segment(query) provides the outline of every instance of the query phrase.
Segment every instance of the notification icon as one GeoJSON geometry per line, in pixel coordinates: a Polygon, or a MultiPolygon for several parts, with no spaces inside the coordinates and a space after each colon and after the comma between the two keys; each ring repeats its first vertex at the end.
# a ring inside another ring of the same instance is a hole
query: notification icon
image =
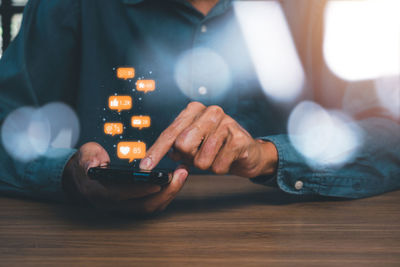
{"type": "Polygon", "coordinates": [[[147,128],[151,126],[151,120],[150,116],[146,116],[141,115],[137,116],[132,116],[131,120],[131,124],[133,128],[137,128],[140,130],[144,129],[142,128],[147,128]]]}
{"type": "Polygon", "coordinates": [[[120,79],[128,80],[129,79],[133,79],[135,76],[135,69],[130,67],[121,67],[117,69],[117,77],[120,79]]]}
{"type": "Polygon", "coordinates": [[[138,80],[136,84],[136,87],[137,91],[141,91],[145,93],[147,93],[156,89],[156,85],[154,80],[138,80]]]}
{"type": "Polygon", "coordinates": [[[108,135],[113,135],[111,136],[122,134],[123,132],[123,125],[122,123],[118,123],[115,122],[111,123],[105,123],[104,126],[104,133],[108,135]]]}
{"type": "Polygon", "coordinates": [[[119,112],[121,112],[123,110],[128,110],[132,108],[132,100],[131,96],[110,96],[109,99],[109,108],[112,110],[116,110],[119,112]]]}
{"type": "Polygon", "coordinates": [[[129,163],[130,163],[136,159],[141,159],[145,157],[146,153],[146,144],[143,142],[119,142],[117,148],[117,154],[118,158],[123,159],[129,159],[129,163]]]}

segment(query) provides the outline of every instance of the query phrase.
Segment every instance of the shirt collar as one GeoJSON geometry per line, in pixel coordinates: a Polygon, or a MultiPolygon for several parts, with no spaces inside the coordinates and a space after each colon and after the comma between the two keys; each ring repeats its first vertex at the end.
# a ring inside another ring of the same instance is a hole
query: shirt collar
{"type": "MultiPolygon", "coordinates": [[[[202,21],[208,20],[215,17],[219,16],[225,13],[231,8],[233,4],[232,2],[238,0],[220,0],[217,4],[210,12],[208,15],[202,18],[202,21]]],[[[156,0],[121,0],[124,4],[129,5],[136,5],[145,2],[149,2],[154,1],[156,0]]],[[[165,1],[180,2],[183,4],[191,6],[190,5],[186,0],[163,0],[165,1]]]]}
{"type": "Polygon", "coordinates": [[[121,1],[125,4],[135,5],[133,4],[138,4],[144,1],[145,0],[123,0],[121,1]]]}
{"type": "MultiPolygon", "coordinates": [[[[217,13],[221,13],[225,11],[229,8],[231,7],[232,3],[235,0],[220,0],[216,7],[215,8],[217,12],[217,13]]],[[[121,1],[125,4],[131,5],[135,5],[141,3],[145,1],[152,1],[150,0],[123,0],[121,1]]],[[[181,0],[169,0],[172,1],[183,1],[181,0]]]]}
{"type": "MultiPolygon", "coordinates": [[[[122,0],[122,2],[124,2],[126,4],[137,4],[142,2],[146,0],[122,0]]],[[[224,5],[230,4],[230,2],[234,1],[232,0],[220,0],[221,3],[222,1],[224,5]]]]}

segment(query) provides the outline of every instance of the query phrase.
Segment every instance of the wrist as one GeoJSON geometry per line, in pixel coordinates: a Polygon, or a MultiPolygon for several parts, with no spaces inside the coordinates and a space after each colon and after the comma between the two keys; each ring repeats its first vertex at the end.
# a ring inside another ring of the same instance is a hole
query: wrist
{"type": "Polygon", "coordinates": [[[264,175],[270,176],[275,174],[277,170],[278,162],[278,152],[276,147],[272,142],[264,141],[260,139],[257,139],[257,141],[260,145],[261,149],[261,161],[262,167],[259,176],[264,175]]]}

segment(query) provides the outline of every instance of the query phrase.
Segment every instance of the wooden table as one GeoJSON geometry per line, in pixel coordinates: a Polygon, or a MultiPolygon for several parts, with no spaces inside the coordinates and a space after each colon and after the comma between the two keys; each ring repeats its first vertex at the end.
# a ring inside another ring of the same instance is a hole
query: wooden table
{"type": "Polygon", "coordinates": [[[87,208],[6,198],[0,198],[0,266],[25,266],[30,265],[51,266],[130,265],[143,266],[166,265],[207,266],[211,265],[226,266],[238,265],[271,266],[400,266],[400,191],[366,199],[352,201],[292,196],[270,188],[252,184],[244,179],[235,177],[192,176],[179,196],[162,215],[146,219],[141,219],[105,216],[87,208]]]}

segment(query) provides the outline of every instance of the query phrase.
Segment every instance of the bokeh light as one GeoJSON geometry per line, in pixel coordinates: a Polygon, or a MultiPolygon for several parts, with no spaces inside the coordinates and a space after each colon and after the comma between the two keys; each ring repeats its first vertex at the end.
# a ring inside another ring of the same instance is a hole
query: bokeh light
{"type": "Polygon", "coordinates": [[[373,79],[384,76],[391,76],[400,74],[400,4],[400,0],[365,0],[361,1],[332,1],[328,2],[325,13],[325,31],[323,52],[327,65],[335,74],[344,79],[351,81],[373,79]]]}
{"type": "Polygon", "coordinates": [[[330,111],[326,110],[316,103],[308,101],[304,101],[297,105],[291,114],[288,123],[288,130],[290,141],[299,153],[306,157],[310,166],[315,167],[328,166],[339,167],[351,160],[360,146],[363,142],[363,131],[351,118],[338,111],[330,111]]]}
{"type": "Polygon", "coordinates": [[[5,119],[1,128],[1,138],[3,146],[10,156],[15,159],[24,162],[30,161],[40,156],[45,155],[49,148],[71,148],[75,146],[79,138],[80,129],[78,118],[73,110],[68,106],[62,103],[49,103],[41,108],[27,107],[22,107],[10,113],[5,119]]]}
{"type": "Polygon", "coordinates": [[[60,102],[55,102],[44,105],[39,111],[43,113],[48,121],[51,128],[51,147],[56,148],[70,148],[74,147],[77,143],[79,138],[80,131],[80,127],[79,120],[75,112],[72,108],[65,104],[60,102]]]}
{"type": "Polygon", "coordinates": [[[175,80],[181,91],[192,100],[199,100],[205,97],[209,99],[218,100],[226,94],[231,85],[232,81],[231,73],[229,67],[221,56],[212,50],[207,48],[195,48],[195,49],[184,52],[177,62],[175,69],[175,80]]]}
{"type": "Polygon", "coordinates": [[[240,25],[261,85],[267,96],[276,101],[289,102],[294,100],[301,94],[305,81],[305,74],[300,60],[288,25],[283,11],[281,5],[278,1],[238,1],[234,3],[235,13],[238,19],[240,25]]]}
{"type": "Polygon", "coordinates": [[[30,161],[46,152],[50,143],[50,126],[47,118],[43,116],[43,113],[32,107],[22,107],[9,114],[2,125],[2,142],[5,149],[9,155],[18,160],[24,162],[30,161]]]}

